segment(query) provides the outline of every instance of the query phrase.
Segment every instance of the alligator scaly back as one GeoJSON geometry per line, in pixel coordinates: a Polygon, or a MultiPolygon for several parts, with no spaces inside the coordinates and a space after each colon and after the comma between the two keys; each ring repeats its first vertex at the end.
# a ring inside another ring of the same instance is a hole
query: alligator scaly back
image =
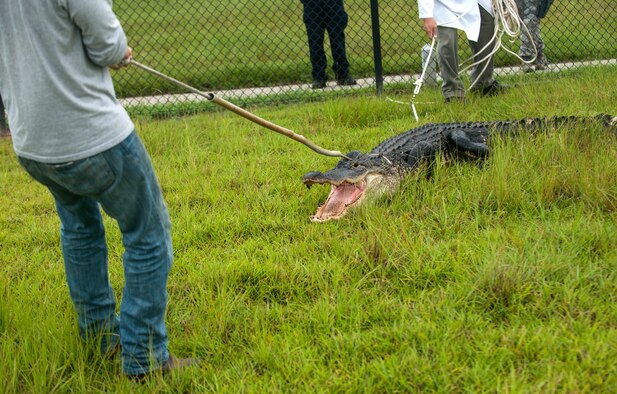
{"type": "Polygon", "coordinates": [[[321,222],[340,218],[352,207],[360,205],[368,195],[379,195],[387,191],[394,191],[404,174],[418,167],[421,161],[433,158],[437,152],[441,151],[461,153],[478,158],[488,157],[490,138],[497,136],[513,136],[522,132],[526,133],[562,127],[566,125],[597,124],[613,130],[617,129],[617,116],[601,114],[594,117],[582,117],[572,116],[541,118],[526,118],[518,120],[453,123],[433,123],[424,125],[394,136],[380,143],[369,152],[351,151],[331,169],[325,172],[309,172],[304,175],[303,182],[309,187],[314,184],[331,184],[331,190],[326,202],[318,208],[316,214],[310,217],[312,221],[321,222]]]}

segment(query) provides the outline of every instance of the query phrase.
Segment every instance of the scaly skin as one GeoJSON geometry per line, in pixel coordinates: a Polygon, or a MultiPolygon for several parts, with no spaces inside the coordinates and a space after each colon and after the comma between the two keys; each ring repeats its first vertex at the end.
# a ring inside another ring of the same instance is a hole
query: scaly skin
{"type": "Polygon", "coordinates": [[[345,158],[339,161],[335,167],[326,172],[310,172],[304,175],[303,182],[309,187],[314,184],[331,184],[331,191],[325,203],[318,208],[316,214],[310,217],[312,221],[321,222],[341,218],[352,207],[359,206],[368,195],[379,195],[385,192],[394,190],[404,175],[418,167],[423,160],[433,158],[438,151],[444,151],[448,153],[460,153],[479,158],[488,157],[490,138],[499,135],[514,135],[518,132],[530,132],[570,124],[599,123],[608,128],[617,128],[617,117],[609,115],[599,115],[591,118],[574,117],[529,118],[513,121],[498,121],[455,123],[427,124],[387,139],[365,154],[358,151],[352,151],[346,154],[351,160],[345,158]]]}

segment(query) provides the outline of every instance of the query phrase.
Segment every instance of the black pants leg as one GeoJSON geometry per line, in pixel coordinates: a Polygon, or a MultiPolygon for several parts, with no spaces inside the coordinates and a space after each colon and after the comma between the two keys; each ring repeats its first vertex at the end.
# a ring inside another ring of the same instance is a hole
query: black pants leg
{"type": "Polygon", "coordinates": [[[345,39],[345,29],[348,23],[348,14],[344,11],[343,1],[334,1],[329,4],[330,9],[328,13],[327,25],[327,29],[330,42],[333,60],[333,70],[337,80],[341,80],[347,78],[349,74],[350,65],[347,59],[345,39]]]}
{"type": "Polygon", "coordinates": [[[307,3],[304,7],[303,19],[306,26],[307,31],[310,59],[312,67],[312,76],[314,81],[323,81],[327,80],[327,75],[326,71],[327,65],[327,58],[324,50],[325,24],[324,15],[327,13],[318,5],[307,3]]]}
{"type": "Polygon", "coordinates": [[[9,130],[6,122],[5,109],[4,105],[2,101],[2,97],[0,95],[0,134],[5,133],[7,133],[9,130]]]}

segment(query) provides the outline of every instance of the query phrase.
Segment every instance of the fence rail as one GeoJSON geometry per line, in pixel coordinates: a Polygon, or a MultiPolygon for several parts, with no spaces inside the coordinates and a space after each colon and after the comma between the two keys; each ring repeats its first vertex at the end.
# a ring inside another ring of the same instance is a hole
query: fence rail
{"type": "MultiPolygon", "coordinates": [[[[224,2],[213,2],[209,0],[115,0],[114,8],[127,34],[137,60],[165,74],[169,75],[203,91],[222,92],[224,97],[243,101],[266,102],[309,100],[326,95],[348,94],[363,91],[376,92],[382,82],[385,89],[395,86],[412,88],[411,81],[421,70],[421,49],[428,41],[422,29],[416,1],[404,0],[346,0],[344,4],[348,19],[345,35],[346,52],[350,65],[350,73],[358,81],[357,85],[338,87],[333,79],[325,89],[310,89],[313,81],[306,26],[303,20],[303,5],[300,0],[228,0],[224,2]]],[[[541,22],[542,37],[545,43],[545,53],[553,71],[576,68],[583,61],[611,60],[617,58],[617,1],[613,0],[556,1],[541,22]]],[[[114,73],[116,92],[128,106],[147,104],[174,104],[183,105],[197,99],[173,84],[137,69],[129,69],[114,73]]],[[[520,59],[502,49],[496,54],[495,63],[506,75],[519,72],[520,59]]],[[[334,80],[330,43],[326,34],[324,48],[328,56],[328,73],[334,80]]],[[[459,54],[462,60],[471,56],[462,34],[459,54]]],[[[503,39],[504,45],[514,52],[518,52],[520,41],[503,39]]]]}

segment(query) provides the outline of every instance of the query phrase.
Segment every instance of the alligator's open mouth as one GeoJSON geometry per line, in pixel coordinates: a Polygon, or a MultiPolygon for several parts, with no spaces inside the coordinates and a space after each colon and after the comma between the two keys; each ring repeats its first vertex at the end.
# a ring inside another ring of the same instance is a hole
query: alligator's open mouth
{"type": "Polygon", "coordinates": [[[338,219],[344,215],[348,209],[360,203],[365,196],[366,188],[366,180],[362,180],[357,183],[353,184],[346,182],[341,183],[340,185],[332,184],[330,193],[324,204],[318,207],[316,214],[311,216],[310,220],[314,222],[324,222],[329,220],[338,219]]]}
{"type": "Polygon", "coordinates": [[[331,189],[326,200],[309,219],[314,222],[324,222],[340,218],[346,214],[348,210],[361,204],[368,198],[377,197],[387,190],[393,190],[397,182],[397,171],[391,160],[381,155],[375,154],[363,154],[357,150],[347,153],[348,158],[341,159],[335,167],[324,173],[316,171],[306,173],[303,177],[303,182],[308,188],[315,184],[330,185],[331,189]]]}

